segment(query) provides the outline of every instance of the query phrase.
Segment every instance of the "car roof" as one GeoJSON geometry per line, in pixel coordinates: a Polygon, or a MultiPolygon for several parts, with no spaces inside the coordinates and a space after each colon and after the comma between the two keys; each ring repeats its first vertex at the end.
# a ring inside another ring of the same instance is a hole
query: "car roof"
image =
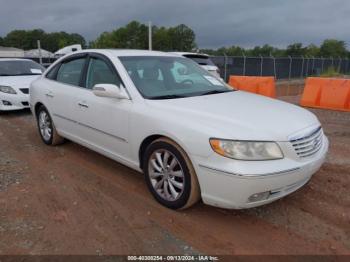
{"type": "Polygon", "coordinates": [[[209,58],[209,55],[203,53],[187,52],[171,52],[169,53],[176,54],[182,56],[190,55],[195,56],[201,56],[205,57],[204,56],[209,58]]]}
{"type": "Polygon", "coordinates": [[[171,53],[156,51],[143,50],[131,49],[83,49],[85,50],[77,51],[71,54],[94,52],[104,54],[109,54],[117,57],[128,56],[163,56],[174,57],[177,55],[171,53]]]}

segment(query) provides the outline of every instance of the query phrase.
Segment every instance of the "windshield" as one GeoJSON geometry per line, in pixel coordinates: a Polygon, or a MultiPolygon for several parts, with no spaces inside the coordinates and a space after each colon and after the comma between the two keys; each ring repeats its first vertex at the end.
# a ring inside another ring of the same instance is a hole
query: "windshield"
{"type": "Polygon", "coordinates": [[[149,99],[164,99],[179,98],[195,96],[221,93],[233,91],[225,82],[215,77],[192,61],[186,58],[178,57],[146,56],[133,56],[131,57],[119,57],[121,61],[135,85],[143,97],[149,99]]]}
{"type": "Polygon", "coordinates": [[[40,65],[37,63],[33,61],[27,60],[29,61],[23,60],[15,60],[9,61],[0,61],[0,76],[9,76],[30,75],[39,75],[43,73],[45,69],[40,65]]]}
{"type": "Polygon", "coordinates": [[[211,60],[209,57],[200,55],[183,55],[186,57],[193,60],[197,63],[201,65],[206,65],[215,66],[215,65],[211,60]]]}

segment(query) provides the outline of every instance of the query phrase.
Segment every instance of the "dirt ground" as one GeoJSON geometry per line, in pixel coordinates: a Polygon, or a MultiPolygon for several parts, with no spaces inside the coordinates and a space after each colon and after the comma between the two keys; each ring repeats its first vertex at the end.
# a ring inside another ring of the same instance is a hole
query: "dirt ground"
{"type": "MultiPolygon", "coordinates": [[[[71,142],[57,147],[48,147],[41,142],[34,122],[30,112],[1,113],[0,118],[0,254],[90,254],[94,255],[111,254],[206,254],[214,255],[241,254],[350,254],[350,113],[321,110],[312,110],[319,118],[330,141],[330,150],[326,163],[307,185],[292,195],[269,205],[249,210],[234,211],[215,208],[200,203],[187,211],[174,211],[164,208],[154,201],[147,189],[142,175],[111,160],[71,142]]],[[[282,97],[288,101],[296,101],[296,97],[282,97]]]]}

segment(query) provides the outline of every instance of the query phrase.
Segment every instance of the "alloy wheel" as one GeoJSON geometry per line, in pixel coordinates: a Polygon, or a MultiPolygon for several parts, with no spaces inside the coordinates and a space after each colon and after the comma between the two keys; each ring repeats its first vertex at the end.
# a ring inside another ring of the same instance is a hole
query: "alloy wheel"
{"type": "Polygon", "coordinates": [[[51,120],[47,112],[43,111],[42,110],[39,114],[38,119],[39,123],[39,127],[41,135],[45,141],[49,141],[51,139],[52,135],[52,125],[51,120]]]}
{"type": "Polygon", "coordinates": [[[179,161],[176,156],[167,150],[163,149],[159,149],[154,151],[149,160],[148,167],[148,172],[152,186],[159,196],[168,201],[175,201],[180,198],[184,191],[185,185],[185,181],[184,172],[179,161]]]}

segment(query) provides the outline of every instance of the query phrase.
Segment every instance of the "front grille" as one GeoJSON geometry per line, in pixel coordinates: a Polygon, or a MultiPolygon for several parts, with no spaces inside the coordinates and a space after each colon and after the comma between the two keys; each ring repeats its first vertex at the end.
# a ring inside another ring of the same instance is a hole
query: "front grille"
{"type": "Polygon", "coordinates": [[[20,91],[25,94],[29,94],[29,88],[21,88],[20,91]]]}
{"type": "Polygon", "coordinates": [[[304,158],[309,157],[315,154],[321,149],[323,142],[323,131],[321,127],[320,127],[315,130],[314,130],[310,133],[309,134],[297,139],[290,140],[297,154],[300,158],[304,158]]]}

